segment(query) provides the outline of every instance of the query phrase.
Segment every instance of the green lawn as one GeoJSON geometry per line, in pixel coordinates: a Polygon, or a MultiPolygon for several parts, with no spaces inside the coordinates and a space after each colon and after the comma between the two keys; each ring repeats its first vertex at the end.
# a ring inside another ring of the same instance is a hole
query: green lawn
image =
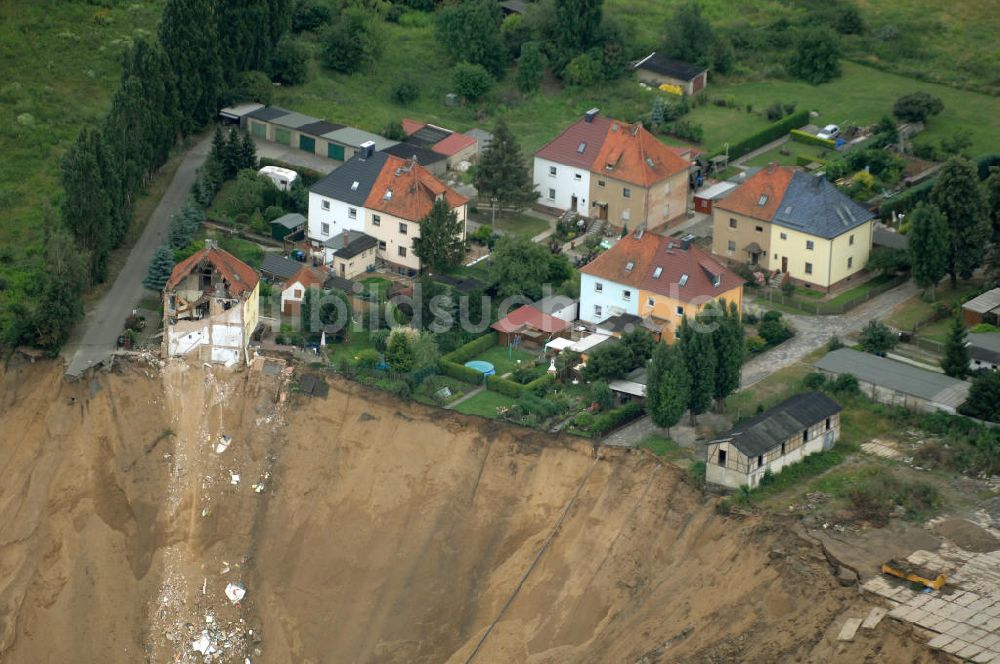
{"type": "Polygon", "coordinates": [[[358,352],[370,347],[369,342],[369,332],[365,330],[351,331],[351,332],[347,343],[335,344],[328,345],[327,350],[331,362],[335,367],[341,360],[345,360],[353,361],[358,352]]]}
{"type": "MultiPolygon", "coordinates": [[[[720,107],[713,104],[705,104],[694,109],[686,116],[687,120],[703,125],[706,139],[701,147],[709,152],[724,150],[726,143],[733,144],[763,129],[770,124],[763,114],[763,106],[748,114],[742,104],[739,108],[720,107]]],[[[714,88],[710,85],[708,94],[715,94],[714,88]]]]}
{"type": "MultiPolygon", "coordinates": [[[[974,154],[1000,151],[1000,98],[956,89],[884,72],[878,69],[844,61],[842,77],[832,82],[817,86],[790,80],[774,80],[726,84],[708,87],[713,94],[733,96],[739,104],[753,103],[755,109],[763,108],[776,100],[798,103],[798,108],[818,111],[821,116],[813,121],[817,124],[835,123],[842,126],[850,124],[871,124],[890,112],[892,104],[901,95],[923,90],[942,98],[946,110],[929,120],[926,130],[914,139],[916,143],[937,142],[963,128],[969,130],[974,143],[970,151],[974,154]]],[[[706,143],[713,143],[706,130],[706,143]]]]}
{"type": "Polygon", "coordinates": [[[471,415],[477,415],[491,419],[497,418],[496,407],[509,407],[513,404],[515,400],[511,398],[492,391],[484,390],[484,391],[468,399],[455,407],[454,410],[461,413],[471,415]]]}
{"type": "Polygon", "coordinates": [[[828,302],[832,305],[838,305],[846,303],[863,296],[873,289],[884,285],[892,281],[894,277],[891,275],[878,275],[859,285],[843,292],[831,298],[828,302]]]}
{"type": "MultiPolygon", "coordinates": [[[[913,330],[914,326],[930,319],[935,314],[935,307],[937,303],[942,303],[952,306],[956,306],[981,290],[982,286],[975,282],[960,282],[954,290],[945,282],[938,286],[934,302],[926,301],[922,294],[915,295],[895,308],[888,319],[888,323],[899,330],[913,330]]],[[[920,334],[926,334],[930,326],[920,327],[920,334]]],[[[947,321],[944,321],[944,327],[947,328],[947,321]]]]}
{"type": "Polygon", "coordinates": [[[364,286],[364,294],[374,293],[379,301],[386,299],[388,291],[392,284],[391,280],[381,277],[374,276],[363,279],[361,282],[364,286]]]}
{"type": "Polygon", "coordinates": [[[679,446],[678,444],[669,438],[657,436],[650,436],[638,443],[637,447],[648,449],[656,455],[665,459],[673,462],[690,459],[692,455],[690,450],[679,446]]]}
{"type": "Polygon", "coordinates": [[[517,349],[510,350],[506,347],[495,346],[478,355],[474,360],[484,360],[493,364],[496,370],[496,375],[501,376],[512,371],[518,367],[517,361],[519,360],[523,363],[533,364],[535,357],[533,354],[517,349]]]}
{"type": "MultiPolygon", "coordinates": [[[[547,230],[549,226],[548,221],[519,212],[505,212],[498,216],[495,222],[495,230],[508,234],[523,235],[531,238],[547,230]]],[[[470,219],[481,224],[490,225],[492,220],[491,211],[487,208],[476,214],[470,214],[470,219]]]]}
{"type": "Polygon", "coordinates": [[[6,121],[0,124],[0,248],[0,320],[9,294],[33,287],[41,257],[43,207],[48,203],[57,207],[61,157],[83,126],[95,126],[103,117],[120,74],[120,58],[129,41],[139,35],[150,35],[156,26],[165,0],[136,3],[57,2],[33,0],[6,0],[0,3],[0,109],[6,121]]]}
{"type": "Polygon", "coordinates": [[[794,167],[798,164],[797,157],[801,155],[807,156],[811,159],[817,158],[822,159],[836,156],[834,151],[821,147],[790,140],[777,148],[762,154],[746,162],[750,166],[765,166],[772,162],[786,166],[794,167]],[[785,151],[789,154],[781,154],[785,151]]]}
{"type": "Polygon", "coordinates": [[[255,269],[259,269],[262,263],[264,255],[264,251],[258,244],[236,237],[232,237],[221,235],[218,238],[219,247],[235,256],[255,269]]]}

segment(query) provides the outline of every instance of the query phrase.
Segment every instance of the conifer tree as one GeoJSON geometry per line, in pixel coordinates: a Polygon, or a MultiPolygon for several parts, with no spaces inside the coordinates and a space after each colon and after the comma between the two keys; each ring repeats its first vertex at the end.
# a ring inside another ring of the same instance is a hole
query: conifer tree
{"type": "Polygon", "coordinates": [[[494,207],[494,212],[505,207],[521,207],[533,203],[538,197],[528,167],[521,154],[520,147],[502,118],[495,127],[492,140],[481,156],[479,165],[473,179],[473,183],[479,193],[490,200],[494,207]]]}
{"type": "Polygon", "coordinates": [[[157,249],[152,261],[149,267],[147,275],[143,283],[148,288],[155,291],[162,291],[171,274],[174,266],[173,253],[171,249],[168,245],[160,245],[157,249]]]}
{"type": "Polygon", "coordinates": [[[53,211],[46,207],[43,213],[44,221],[45,268],[40,279],[40,285],[31,321],[35,343],[54,352],[66,341],[73,327],[83,317],[83,303],[82,296],[87,287],[89,278],[88,272],[89,254],[82,250],[69,231],[57,220],[53,211]]]}
{"type": "Polygon", "coordinates": [[[105,278],[108,254],[110,250],[112,237],[111,208],[100,169],[98,132],[94,129],[84,129],[78,136],[76,141],[64,155],[62,167],[62,184],[65,193],[61,209],[63,222],[90,257],[88,271],[91,282],[100,282],[105,278]]]}
{"type": "Polygon", "coordinates": [[[742,366],[745,355],[745,333],[737,305],[733,302],[729,307],[723,299],[718,306],[719,315],[712,334],[716,360],[716,368],[714,388],[714,396],[719,412],[724,410],[726,397],[736,391],[740,386],[742,366]]]}
{"type": "Polygon", "coordinates": [[[680,335],[681,349],[690,378],[690,387],[688,405],[692,425],[697,424],[697,415],[706,412],[711,405],[715,392],[716,355],[712,335],[706,331],[694,329],[685,316],[682,320],[680,335]]]}
{"type": "Polygon", "coordinates": [[[422,267],[437,270],[445,269],[457,266],[465,255],[465,242],[463,238],[463,225],[444,197],[435,200],[430,212],[420,222],[420,237],[414,239],[413,252],[421,261],[422,267]]]}
{"type": "Polygon", "coordinates": [[[938,208],[947,220],[950,236],[950,243],[947,253],[947,269],[953,289],[959,277],[969,279],[975,270],[982,265],[989,234],[984,194],[979,182],[977,170],[973,163],[962,157],[952,157],[941,170],[930,193],[930,202],[938,208]]]}
{"type": "Polygon", "coordinates": [[[964,379],[969,373],[970,356],[967,344],[967,332],[960,312],[953,319],[945,345],[941,366],[945,374],[955,378],[964,379]]]}
{"type": "Polygon", "coordinates": [[[936,286],[947,273],[950,247],[950,234],[945,217],[935,206],[921,203],[909,214],[910,229],[908,247],[914,280],[921,288],[930,290],[931,299],[933,300],[936,286]]]}
{"type": "Polygon", "coordinates": [[[410,331],[404,328],[396,328],[391,333],[388,342],[385,357],[386,363],[392,371],[399,373],[407,373],[412,370],[414,361],[413,347],[410,338],[410,331]]]}
{"type": "Polygon", "coordinates": [[[188,134],[205,125],[216,115],[223,88],[223,71],[219,48],[220,44],[216,21],[214,0],[167,0],[162,16],[159,31],[160,42],[176,77],[178,106],[181,131],[188,134]]]}
{"type": "Polygon", "coordinates": [[[670,428],[678,423],[686,410],[689,401],[690,379],[685,361],[677,344],[670,346],[662,343],[657,345],[647,371],[646,400],[646,410],[657,427],[666,428],[669,436],[670,428]]]}
{"type": "MultiPolygon", "coordinates": [[[[257,169],[258,165],[258,161],[255,142],[248,132],[242,136],[239,148],[239,169],[257,169]]],[[[301,178],[295,180],[300,183],[301,178]]]]}

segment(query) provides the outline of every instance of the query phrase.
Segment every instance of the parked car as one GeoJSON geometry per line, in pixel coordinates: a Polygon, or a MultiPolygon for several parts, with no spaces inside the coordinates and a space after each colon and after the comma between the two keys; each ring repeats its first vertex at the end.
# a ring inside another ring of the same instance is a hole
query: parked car
{"type": "Polygon", "coordinates": [[[821,139],[832,140],[836,138],[840,134],[840,130],[838,126],[834,124],[830,124],[825,126],[822,130],[818,132],[817,137],[821,139]]]}

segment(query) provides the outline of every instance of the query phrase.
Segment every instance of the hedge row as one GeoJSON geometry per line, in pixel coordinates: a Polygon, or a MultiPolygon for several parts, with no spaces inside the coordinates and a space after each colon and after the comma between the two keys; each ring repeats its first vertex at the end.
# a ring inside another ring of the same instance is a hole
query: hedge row
{"type": "Polygon", "coordinates": [[[827,164],[826,160],[821,159],[816,157],[812,157],[808,155],[803,155],[801,154],[796,156],[796,164],[801,167],[806,167],[813,163],[817,163],[823,165],[827,164]]]}
{"type": "Polygon", "coordinates": [[[493,346],[497,344],[497,333],[492,331],[467,343],[442,357],[442,360],[449,361],[462,365],[493,346]]]}
{"type": "Polygon", "coordinates": [[[521,384],[509,379],[497,376],[491,376],[487,377],[486,382],[487,389],[491,390],[512,398],[519,398],[528,393],[534,393],[536,389],[546,385],[554,380],[554,377],[546,373],[539,377],[525,384],[521,384]]]}
{"type": "Polygon", "coordinates": [[[817,136],[801,130],[799,129],[793,129],[789,132],[792,140],[801,143],[815,145],[831,149],[835,149],[837,143],[833,140],[820,138],[817,136]]]}
{"type": "Polygon", "coordinates": [[[605,412],[595,417],[591,430],[596,435],[602,435],[622,424],[638,418],[645,412],[643,406],[635,401],[631,401],[620,408],[605,412]]]}
{"type": "MultiPolygon", "coordinates": [[[[764,129],[729,147],[729,160],[738,158],[788,134],[790,130],[800,128],[809,123],[809,110],[800,110],[770,125],[764,129]]],[[[716,156],[725,152],[721,150],[711,156],[716,156]]]]}
{"type": "Polygon", "coordinates": [[[479,371],[449,360],[441,359],[438,364],[440,372],[445,375],[462,381],[477,384],[481,382],[483,378],[483,374],[479,371]]]}
{"type": "MultiPolygon", "coordinates": [[[[918,204],[927,200],[936,181],[935,176],[883,202],[879,209],[879,215],[883,218],[888,218],[892,212],[906,212],[914,208],[918,204]]],[[[1000,166],[1000,154],[987,154],[975,159],[980,179],[985,180],[989,175],[990,166],[1000,166]]]]}

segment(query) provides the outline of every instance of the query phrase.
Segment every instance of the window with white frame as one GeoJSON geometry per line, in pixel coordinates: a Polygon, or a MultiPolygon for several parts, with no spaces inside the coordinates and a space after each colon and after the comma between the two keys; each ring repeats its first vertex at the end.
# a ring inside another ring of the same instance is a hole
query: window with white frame
{"type": "Polygon", "coordinates": [[[384,251],[386,248],[386,242],[380,240],[378,243],[378,249],[384,251]]]}
{"type": "Polygon", "coordinates": [[[729,240],[727,244],[728,251],[732,252],[736,250],[736,242],[733,240],[729,240]]]}
{"type": "Polygon", "coordinates": [[[329,223],[321,223],[321,233],[324,235],[329,235],[330,233],[330,227],[329,223]]]}
{"type": "Polygon", "coordinates": [[[629,290],[623,290],[622,293],[622,299],[625,301],[630,301],[631,297],[631,291],[629,290]]]}
{"type": "Polygon", "coordinates": [[[555,189],[549,187],[548,192],[548,199],[550,200],[554,200],[556,194],[555,189]]]}
{"type": "Polygon", "coordinates": [[[324,198],[321,202],[321,206],[324,211],[329,211],[330,209],[330,201],[325,199],[324,198]]]}
{"type": "Polygon", "coordinates": [[[647,298],[647,303],[649,307],[654,308],[655,306],[655,300],[652,296],[647,298]]]}
{"type": "Polygon", "coordinates": [[[574,180],[579,182],[580,181],[582,180],[582,175],[579,173],[575,173],[574,176],[574,180]]]}
{"type": "Polygon", "coordinates": [[[600,293],[604,292],[603,291],[603,283],[601,282],[595,282],[594,284],[594,288],[595,292],[600,293]]]}
{"type": "Polygon", "coordinates": [[[406,257],[407,253],[407,251],[406,247],[400,246],[398,248],[398,255],[401,257],[406,257]]]}
{"type": "Polygon", "coordinates": [[[549,175],[554,177],[557,173],[557,168],[554,166],[550,166],[549,169],[549,175]]]}
{"type": "Polygon", "coordinates": [[[622,194],[624,198],[630,198],[631,196],[631,190],[628,188],[623,188],[623,190],[622,194]]]}
{"type": "Polygon", "coordinates": [[[807,240],[806,243],[806,249],[809,250],[813,250],[814,248],[814,242],[811,240],[807,240]]]}
{"type": "Polygon", "coordinates": [[[407,224],[401,222],[399,225],[399,233],[405,235],[408,233],[407,224]]]}
{"type": "Polygon", "coordinates": [[[377,215],[373,215],[372,220],[373,226],[380,226],[380,215],[375,214],[377,215]]]}
{"type": "Polygon", "coordinates": [[[597,318],[602,316],[602,306],[600,305],[594,305],[594,314],[597,318]]]}
{"type": "Polygon", "coordinates": [[[349,206],[348,211],[348,215],[350,219],[356,219],[357,217],[357,209],[349,206]]]}
{"type": "Polygon", "coordinates": [[[679,317],[684,315],[684,310],[683,306],[678,305],[677,307],[676,305],[676,313],[679,317]]]}
{"type": "Polygon", "coordinates": [[[805,262],[805,273],[808,274],[812,274],[813,272],[813,267],[812,263],[807,262],[806,264],[805,262]]]}

